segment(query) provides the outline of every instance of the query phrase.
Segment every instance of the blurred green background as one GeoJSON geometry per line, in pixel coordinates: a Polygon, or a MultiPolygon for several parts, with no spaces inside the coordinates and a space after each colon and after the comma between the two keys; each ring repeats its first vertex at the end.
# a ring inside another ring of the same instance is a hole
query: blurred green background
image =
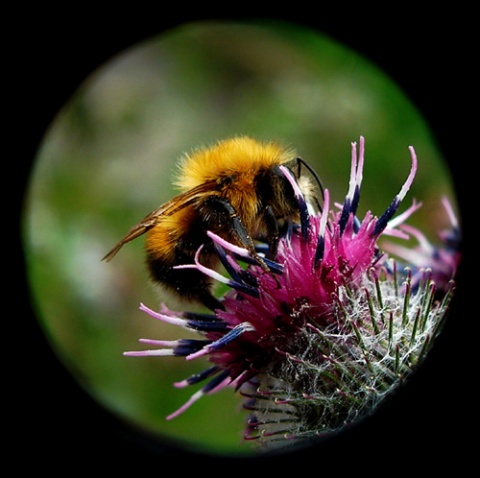
{"type": "Polygon", "coordinates": [[[30,281],[38,318],[56,354],[84,388],[104,406],[138,426],[209,453],[250,453],[253,444],[241,441],[246,413],[241,410],[241,397],[228,389],[200,400],[178,418],[167,422],[164,417],[180,407],[198,388],[176,389],[171,385],[209,366],[205,359],[187,363],[181,358],[135,358],[122,356],[123,351],[143,348],[136,340],[141,337],[171,339],[194,335],[158,322],[137,310],[140,301],[154,309],[164,300],[174,310],[190,309],[151,285],[145,269],[142,238],[127,245],[110,264],[99,260],[139,219],[174,195],[170,181],[179,157],[193,148],[238,134],[279,141],[293,148],[316,169],[335,201],[342,201],[348,189],[351,142],[366,137],[366,161],[359,216],[370,210],[380,215],[400,189],[410,169],[409,144],[416,148],[420,168],[414,184],[401,209],[407,208],[415,196],[424,203],[411,222],[420,226],[434,242],[437,230],[448,225],[439,199],[445,194],[456,204],[448,170],[421,114],[390,78],[358,54],[318,32],[291,24],[267,22],[235,23],[202,22],[183,25],[122,52],[90,75],[65,105],[51,125],[38,152],[25,205],[23,237],[30,281]]]}

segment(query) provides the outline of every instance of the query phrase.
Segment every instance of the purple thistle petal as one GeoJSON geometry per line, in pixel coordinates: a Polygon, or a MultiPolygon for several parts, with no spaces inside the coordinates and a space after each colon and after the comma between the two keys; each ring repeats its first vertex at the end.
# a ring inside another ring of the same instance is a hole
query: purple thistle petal
{"type": "Polygon", "coordinates": [[[176,388],[181,388],[195,384],[202,381],[211,376],[215,375],[220,372],[221,368],[217,365],[214,365],[210,367],[197,374],[195,374],[181,381],[174,384],[176,388]]]}
{"type": "Polygon", "coordinates": [[[194,403],[198,400],[203,396],[209,393],[214,393],[227,386],[232,382],[231,378],[229,376],[228,371],[225,370],[219,374],[215,377],[206,385],[201,389],[192,395],[188,401],[182,406],[174,412],[166,417],[167,420],[170,420],[180,415],[194,403]]]}
{"type": "Polygon", "coordinates": [[[152,317],[170,324],[175,325],[182,327],[188,327],[188,323],[186,320],[176,317],[172,317],[171,315],[159,313],[152,310],[142,303],[141,303],[139,307],[140,310],[147,313],[152,317]]]}
{"type": "Polygon", "coordinates": [[[253,326],[248,322],[244,322],[239,324],[232,329],[226,334],[217,340],[213,342],[208,341],[206,345],[196,352],[189,354],[186,358],[187,360],[191,360],[207,354],[219,349],[226,345],[237,338],[245,332],[255,330],[253,326]]]}
{"type": "Polygon", "coordinates": [[[387,209],[378,220],[376,224],[374,233],[376,236],[380,235],[387,226],[389,221],[397,211],[399,205],[407,193],[413,181],[416,174],[417,168],[417,159],[415,151],[413,147],[409,147],[410,152],[412,161],[412,166],[409,174],[405,182],[400,191],[387,209]]]}
{"type": "Polygon", "coordinates": [[[340,233],[343,233],[347,222],[351,214],[355,215],[358,205],[360,197],[360,190],[363,177],[364,153],[364,138],[360,136],[360,155],[357,157],[356,143],[352,142],[351,165],[349,188],[342,209],[342,213],[340,219],[339,219],[340,233]]]}
{"type": "Polygon", "coordinates": [[[301,190],[291,172],[285,166],[280,166],[280,170],[285,176],[293,188],[295,197],[298,203],[300,216],[300,220],[303,239],[307,239],[307,236],[309,228],[309,219],[310,217],[307,204],[305,200],[301,190]]]}

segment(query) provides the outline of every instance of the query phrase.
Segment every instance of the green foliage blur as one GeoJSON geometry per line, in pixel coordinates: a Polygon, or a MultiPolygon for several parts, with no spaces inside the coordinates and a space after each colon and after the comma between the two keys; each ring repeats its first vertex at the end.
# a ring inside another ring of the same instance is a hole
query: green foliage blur
{"type": "Polygon", "coordinates": [[[342,201],[348,189],[351,143],[363,135],[366,140],[366,161],[359,216],[370,210],[380,215],[400,189],[411,167],[408,146],[414,145],[419,159],[419,173],[401,209],[407,209],[414,197],[424,203],[413,219],[435,241],[435,231],[447,225],[440,199],[445,194],[455,204],[449,173],[421,115],[392,80],[361,56],[317,32],[284,23],[202,23],[186,24],[126,50],[92,73],[57,114],[38,152],[24,215],[24,242],[31,286],[40,322],[52,346],[63,363],[94,398],[128,422],[201,450],[216,453],[250,453],[253,444],[241,441],[246,412],[241,410],[241,396],[228,389],[202,399],[176,419],[166,422],[165,417],[184,403],[198,388],[176,389],[173,384],[209,366],[205,359],[188,363],[180,358],[124,358],[123,351],[141,349],[138,338],[176,339],[195,335],[158,322],[137,310],[141,301],[155,310],[163,300],[174,310],[192,309],[151,285],[144,265],[143,238],[128,244],[110,264],[100,259],[137,221],[175,194],[171,182],[179,157],[195,147],[236,135],[250,135],[259,139],[278,140],[295,149],[316,170],[335,201],[342,201]]]}

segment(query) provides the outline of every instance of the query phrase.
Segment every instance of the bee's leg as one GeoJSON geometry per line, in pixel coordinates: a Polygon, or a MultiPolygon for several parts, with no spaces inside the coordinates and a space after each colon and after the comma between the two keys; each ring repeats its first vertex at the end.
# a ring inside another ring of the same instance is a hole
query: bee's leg
{"type": "Polygon", "coordinates": [[[278,247],[279,235],[279,231],[278,222],[270,206],[267,206],[263,212],[265,223],[268,233],[267,241],[268,245],[268,249],[267,258],[273,260],[275,259],[278,247]]]}
{"type": "Polygon", "coordinates": [[[264,271],[270,272],[270,269],[261,256],[257,252],[255,248],[255,244],[242,222],[235,209],[228,200],[217,196],[209,196],[205,201],[204,205],[208,208],[210,218],[208,222],[212,224],[212,231],[224,230],[228,230],[229,234],[236,240],[238,244],[246,248],[252,257],[264,271]]]}
{"type": "MultiPolygon", "coordinates": [[[[280,234],[279,225],[277,219],[274,214],[270,206],[267,206],[263,212],[266,227],[268,236],[267,238],[268,250],[266,257],[271,260],[275,260],[277,253],[278,246],[280,234]]],[[[273,274],[278,289],[282,288],[278,280],[277,276],[273,274]]]]}

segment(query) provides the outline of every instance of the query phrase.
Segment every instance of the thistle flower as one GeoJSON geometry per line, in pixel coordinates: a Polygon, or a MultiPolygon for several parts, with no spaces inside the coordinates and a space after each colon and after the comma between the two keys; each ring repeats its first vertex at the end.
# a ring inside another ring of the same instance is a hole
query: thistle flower
{"type": "Polygon", "coordinates": [[[411,169],[405,182],[385,212],[378,217],[368,211],[361,221],[356,215],[360,196],[364,159],[364,140],[361,136],[358,154],[356,143],[352,143],[351,173],[347,195],[336,211],[330,208],[330,192],[325,188],[322,211],[315,213],[306,203],[294,178],[288,169],[282,167],[297,196],[301,221],[291,225],[287,234],[280,241],[275,262],[268,262],[271,272],[267,273],[252,260],[247,250],[227,242],[213,233],[209,233],[229,278],[205,267],[198,261],[178,267],[194,268],[227,285],[230,289],[221,300],[224,307],[211,314],[172,311],[163,305],[158,313],[141,304],[140,309],[153,318],[199,332],[203,339],[181,339],[173,341],[139,339],[143,343],[159,348],[125,353],[136,356],[178,356],[190,360],[207,357],[211,365],[203,371],[175,384],[178,388],[206,382],[184,405],[166,418],[173,419],[203,396],[232,385],[244,398],[244,408],[250,412],[245,434],[246,440],[255,439],[267,446],[301,442],[338,430],[370,413],[393,390],[406,379],[425,356],[442,326],[454,287],[453,279],[459,259],[456,247],[459,237],[459,227],[450,205],[443,200],[453,228],[441,234],[442,246],[432,246],[420,231],[403,223],[422,205],[415,202],[403,213],[394,218],[414,179],[417,169],[415,150],[410,146],[411,169]],[[387,235],[407,239],[410,235],[418,241],[418,247],[411,250],[394,243],[385,245],[398,259],[391,257],[379,247],[379,239],[387,235]]]}

